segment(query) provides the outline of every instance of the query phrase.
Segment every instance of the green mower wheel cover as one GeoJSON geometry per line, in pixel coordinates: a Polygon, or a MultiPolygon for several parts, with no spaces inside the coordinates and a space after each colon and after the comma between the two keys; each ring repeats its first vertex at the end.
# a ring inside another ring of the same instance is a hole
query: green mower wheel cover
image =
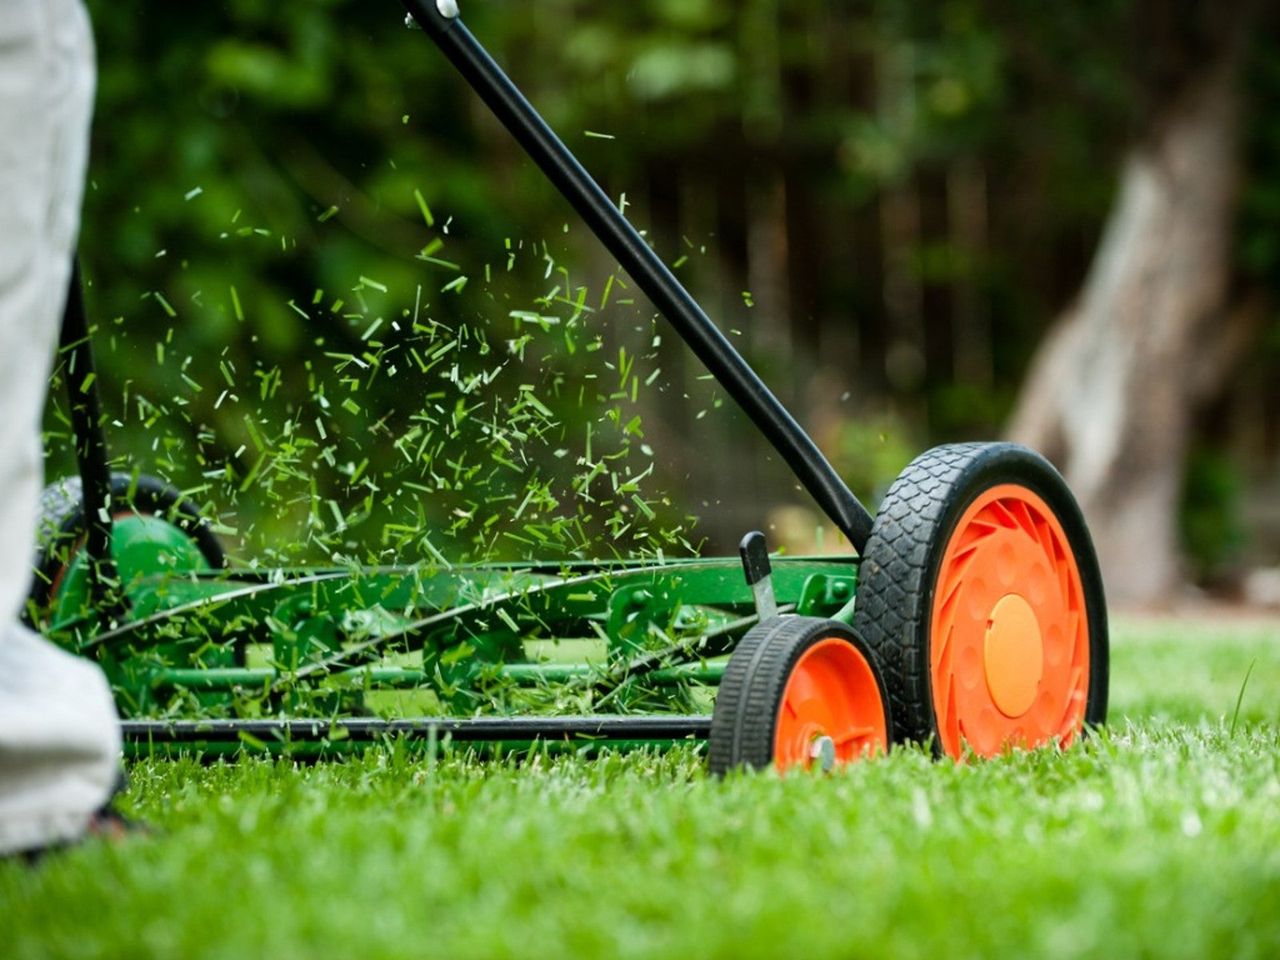
{"type": "MultiPolygon", "coordinates": [[[[123,586],[144,576],[217,570],[225,567],[225,555],[207,520],[201,516],[195,504],[177,489],[153,477],[112,474],[113,521],[112,551],[123,586]]],[[[91,605],[88,588],[89,560],[83,548],[86,530],[80,478],[74,477],[53,482],[42,494],[38,516],[35,572],[29,598],[39,618],[47,617],[56,623],[91,605]]]]}

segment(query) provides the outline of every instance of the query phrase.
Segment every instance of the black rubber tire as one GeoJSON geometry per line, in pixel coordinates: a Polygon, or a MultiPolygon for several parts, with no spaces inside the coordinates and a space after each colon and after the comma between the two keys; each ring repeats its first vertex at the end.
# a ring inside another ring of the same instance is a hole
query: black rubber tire
{"type": "Polygon", "coordinates": [[[854,629],[838,621],[798,616],[780,616],[763,621],[752,628],[739,643],[730,659],[718,689],[708,743],[708,764],[712,775],[721,776],[736,768],[763,769],[773,764],[777,719],[783,695],[796,663],[807,650],[824,638],[837,637],[846,641],[866,660],[877,683],[890,743],[893,736],[884,680],[871,651],[854,629]]]}
{"type": "Polygon", "coordinates": [[[1060,522],[1075,558],[1085,596],[1089,634],[1090,671],[1084,721],[1086,726],[1102,724],[1106,719],[1109,680],[1107,616],[1103,585],[1090,535],[1076,501],[1058,471],[1038,453],[1013,443],[968,443],[939,446],[916,457],[895,481],[883,500],[861,561],[854,626],[872,648],[885,677],[898,742],[931,743],[936,756],[941,754],[930,679],[930,624],[936,580],[947,542],[966,509],[983,491],[1000,484],[1019,484],[1038,494],[1060,522]]]}
{"type": "MultiPolygon", "coordinates": [[[[38,512],[36,553],[30,599],[37,610],[43,610],[50,602],[50,590],[58,575],[86,534],[81,480],[78,476],[55,481],[43,491],[38,512]]],[[[133,475],[115,472],[112,476],[113,507],[117,512],[126,511],[165,518],[190,537],[212,569],[219,570],[226,567],[225,554],[207,519],[201,516],[196,504],[174,487],[152,476],[140,474],[135,485],[133,475]]]]}

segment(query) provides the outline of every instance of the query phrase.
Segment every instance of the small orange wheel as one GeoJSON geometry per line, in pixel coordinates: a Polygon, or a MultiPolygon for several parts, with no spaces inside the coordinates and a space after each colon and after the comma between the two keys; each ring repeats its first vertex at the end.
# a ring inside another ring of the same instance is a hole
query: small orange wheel
{"type": "Polygon", "coordinates": [[[1107,624],[1102,585],[1090,538],[1074,499],[1055,469],[1033,452],[1011,444],[960,444],[930,450],[911,464],[886,495],[862,560],[856,623],[882,660],[890,689],[899,695],[893,701],[895,723],[903,739],[932,741],[937,751],[958,759],[968,750],[989,757],[1011,747],[1069,746],[1087,725],[1105,720],[1108,673],[1107,624]]]}
{"type": "Polygon", "coordinates": [[[771,765],[781,771],[797,768],[830,768],[888,750],[891,729],[882,677],[867,647],[853,630],[840,622],[787,615],[765,621],[748,632],[731,657],[717,695],[709,743],[709,764],[713,773],[721,774],[739,766],[762,768],[771,765]]]}

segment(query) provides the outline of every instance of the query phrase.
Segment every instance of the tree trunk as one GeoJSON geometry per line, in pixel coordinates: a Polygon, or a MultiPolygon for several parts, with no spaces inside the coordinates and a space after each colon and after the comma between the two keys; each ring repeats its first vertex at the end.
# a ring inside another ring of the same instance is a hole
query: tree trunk
{"type": "Polygon", "coordinates": [[[1237,180],[1239,93],[1235,51],[1230,49],[1204,66],[1172,99],[1152,134],[1127,156],[1112,211],[1077,302],[1060,318],[1035,358],[1009,429],[1012,438],[1041,450],[1061,467],[1086,515],[1099,555],[1110,599],[1125,604],[1157,605],[1171,600],[1182,580],[1178,512],[1194,413],[1220,387],[1244,334],[1227,309],[1233,216],[1237,180]]]}

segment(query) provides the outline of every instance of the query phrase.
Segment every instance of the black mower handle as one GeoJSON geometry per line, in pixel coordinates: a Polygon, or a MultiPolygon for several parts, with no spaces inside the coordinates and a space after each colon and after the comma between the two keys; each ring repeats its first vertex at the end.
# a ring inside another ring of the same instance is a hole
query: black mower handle
{"type": "Polygon", "coordinates": [[[759,428],[825,513],[861,554],[871,531],[872,517],[805,432],[527,100],[457,16],[457,0],[402,0],[406,9],[571,205],[749,418],[759,428]]]}

